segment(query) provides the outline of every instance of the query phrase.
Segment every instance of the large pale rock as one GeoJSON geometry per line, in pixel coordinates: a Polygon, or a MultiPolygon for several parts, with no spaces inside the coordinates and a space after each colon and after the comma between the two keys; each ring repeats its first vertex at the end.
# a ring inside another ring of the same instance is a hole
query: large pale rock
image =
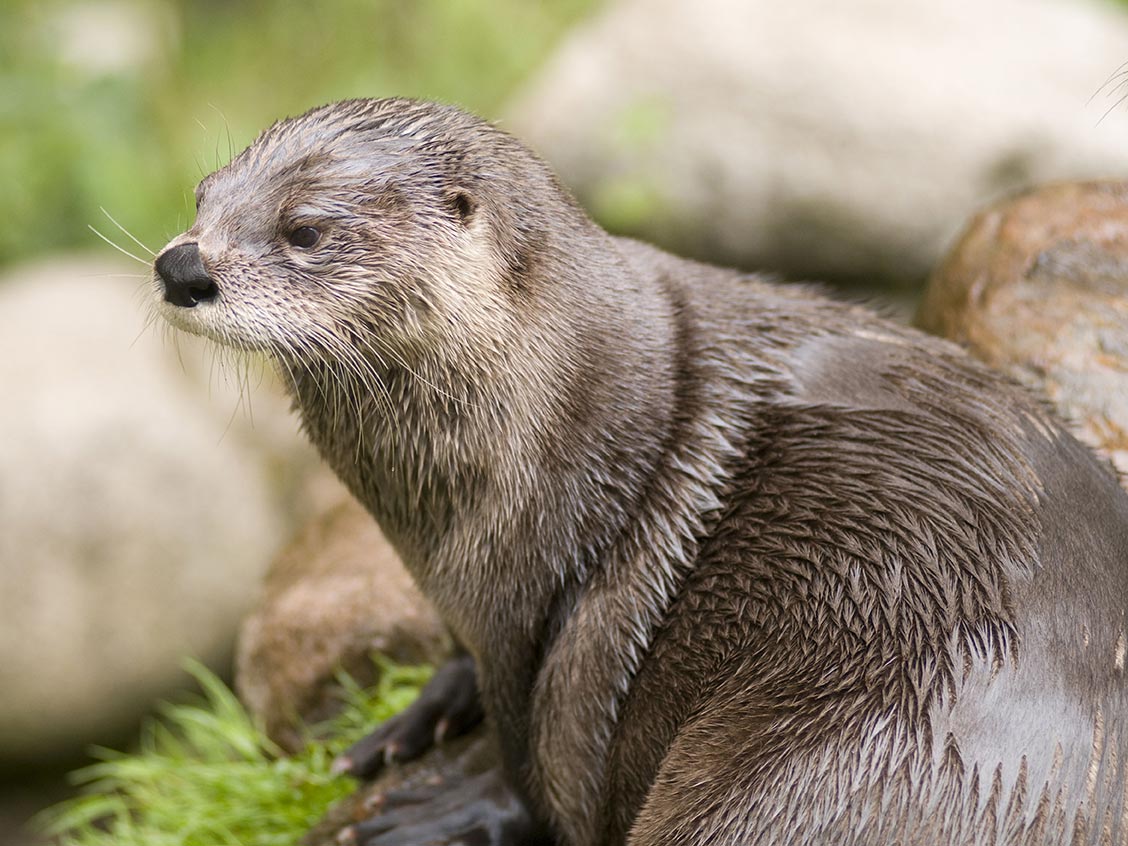
{"type": "Polygon", "coordinates": [[[1095,182],[1048,186],[994,206],[978,215],[931,279],[916,320],[924,329],[960,342],[985,361],[1046,395],[1084,441],[1109,457],[1122,473],[1128,474],[1128,182],[1095,182]]]}
{"type": "Polygon", "coordinates": [[[89,743],[107,740],[180,682],[182,657],[192,654],[218,666],[230,654],[238,621],[253,600],[261,574],[284,535],[285,477],[273,468],[301,464],[296,425],[267,392],[253,391],[256,422],[253,433],[236,385],[229,386],[189,338],[172,345],[144,325],[146,296],[137,270],[93,258],[18,269],[0,282],[0,503],[0,764],[79,753],[89,743]]]}
{"type": "Polygon", "coordinates": [[[338,702],[334,697],[336,672],[343,669],[360,682],[370,682],[374,674],[373,654],[381,654],[401,663],[437,663],[450,650],[449,638],[435,611],[418,592],[396,554],[371,516],[342,490],[338,504],[315,517],[269,567],[261,601],[242,627],[237,655],[237,688],[241,697],[275,740],[290,750],[300,746],[299,722],[315,722],[329,715],[338,702]]]}
{"type": "Polygon", "coordinates": [[[696,0],[617,0],[601,15],[576,31],[512,108],[504,126],[538,147],[587,206],[608,223],[683,252],[800,277],[836,280],[923,280],[958,227],[987,200],[1025,185],[1052,179],[1128,175],[1128,106],[1116,104],[1123,90],[1108,82],[1128,56],[1128,16],[1113,4],[1074,0],[696,0]]]}

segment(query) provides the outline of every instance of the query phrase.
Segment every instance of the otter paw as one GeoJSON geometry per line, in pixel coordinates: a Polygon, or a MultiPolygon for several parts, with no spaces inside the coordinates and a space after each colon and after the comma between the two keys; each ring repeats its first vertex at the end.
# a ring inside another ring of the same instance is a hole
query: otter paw
{"type": "Polygon", "coordinates": [[[443,665],[423,688],[416,700],[401,713],[385,722],[338,757],[332,766],[335,773],[346,773],[358,778],[370,778],[389,763],[414,760],[438,742],[466,733],[482,720],[483,714],[479,700],[473,658],[460,653],[443,665]]]}
{"type": "Polygon", "coordinates": [[[434,782],[415,789],[389,791],[370,798],[365,808],[375,812],[375,816],[347,827],[336,838],[342,846],[415,846],[419,844],[482,846],[497,846],[546,844],[550,842],[535,823],[521,799],[511,790],[498,768],[453,782],[434,782]]]}

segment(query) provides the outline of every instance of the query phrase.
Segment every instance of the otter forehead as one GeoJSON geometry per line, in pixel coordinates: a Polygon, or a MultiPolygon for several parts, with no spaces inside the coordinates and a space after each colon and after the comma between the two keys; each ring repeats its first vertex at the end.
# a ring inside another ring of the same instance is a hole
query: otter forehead
{"type": "Polygon", "coordinates": [[[425,173],[429,181],[446,169],[452,173],[466,158],[475,133],[490,129],[487,124],[452,107],[409,100],[389,99],[385,100],[357,100],[314,109],[302,115],[275,123],[228,165],[203,179],[195,191],[201,222],[207,224],[213,208],[244,221],[257,217],[255,212],[272,214],[295,202],[311,203],[305,214],[333,214],[366,198],[392,180],[418,179],[425,173]]]}
{"type": "Polygon", "coordinates": [[[248,237],[276,227],[279,223],[318,222],[346,217],[385,192],[401,169],[401,160],[391,151],[382,151],[357,143],[352,151],[291,147],[271,147],[253,159],[237,160],[206,178],[197,188],[197,217],[193,228],[198,231],[221,229],[233,237],[248,237]]]}
{"type": "Polygon", "coordinates": [[[255,254],[280,230],[363,216],[373,207],[393,205],[410,196],[416,212],[427,216],[442,204],[442,191],[484,169],[475,165],[473,151],[482,135],[504,136],[487,123],[451,107],[408,100],[355,100],[321,107],[274,124],[228,165],[204,179],[196,189],[197,216],[190,235],[215,247],[236,243],[255,254]]]}

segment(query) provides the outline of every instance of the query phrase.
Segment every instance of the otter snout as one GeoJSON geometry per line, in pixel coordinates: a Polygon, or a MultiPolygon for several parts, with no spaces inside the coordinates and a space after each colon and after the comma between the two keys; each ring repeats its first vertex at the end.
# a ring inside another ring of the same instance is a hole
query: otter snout
{"type": "Polygon", "coordinates": [[[189,308],[196,306],[200,302],[214,299],[218,294],[218,288],[207,272],[202,262],[197,243],[191,242],[177,245],[166,250],[156,259],[155,270],[164,287],[164,299],[172,305],[189,308]]]}

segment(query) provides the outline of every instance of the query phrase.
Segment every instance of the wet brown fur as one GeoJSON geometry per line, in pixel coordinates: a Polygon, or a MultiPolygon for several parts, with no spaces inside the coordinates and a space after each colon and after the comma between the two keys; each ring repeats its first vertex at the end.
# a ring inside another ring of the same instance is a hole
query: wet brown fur
{"type": "Polygon", "coordinates": [[[221,297],[191,309],[164,308],[173,323],[238,347],[267,350],[278,359],[312,441],[390,536],[422,588],[478,662],[483,702],[503,741],[507,770],[562,843],[1080,844],[1128,842],[1124,654],[1128,585],[1128,499],[1111,475],[1033,400],[950,345],[809,292],[694,263],[604,233],[583,214],[543,164],[510,136],[453,108],[402,100],[335,103],[279,124],[201,186],[198,222],[173,244],[195,240],[221,297]],[[325,231],[317,248],[302,252],[285,243],[288,231],[308,223],[325,231]]]}

